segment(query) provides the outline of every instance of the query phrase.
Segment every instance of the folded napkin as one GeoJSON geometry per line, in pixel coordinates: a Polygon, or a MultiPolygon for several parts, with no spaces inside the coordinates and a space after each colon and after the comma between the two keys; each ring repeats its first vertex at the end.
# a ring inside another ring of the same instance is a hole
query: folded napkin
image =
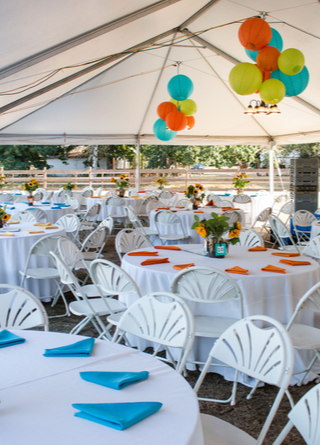
{"type": "Polygon", "coordinates": [[[174,265],[173,268],[181,271],[182,270],[186,269],[187,268],[195,266],[195,264],[194,263],[190,263],[188,264],[174,265]]]}
{"type": "Polygon", "coordinates": [[[295,260],[281,259],[279,262],[287,265],[294,266],[311,265],[311,263],[307,261],[299,261],[295,260]]]}
{"type": "Polygon", "coordinates": [[[166,250],[170,250],[181,251],[182,249],[177,246],[154,246],[154,248],[159,249],[166,250]]]}
{"type": "Polygon", "coordinates": [[[208,206],[215,206],[215,204],[213,200],[211,200],[205,205],[208,206]]]}
{"type": "Polygon", "coordinates": [[[46,233],[43,231],[38,231],[26,230],[24,232],[29,234],[33,234],[46,233]]]}
{"type": "Polygon", "coordinates": [[[203,213],[204,213],[204,212],[200,210],[201,211],[194,211],[194,213],[200,213],[198,214],[203,213]]]}
{"type": "Polygon", "coordinates": [[[169,210],[173,213],[176,213],[178,211],[176,210],[169,210]]]}
{"type": "Polygon", "coordinates": [[[138,251],[140,252],[132,252],[128,253],[128,256],[158,256],[158,252],[138,251]]]}
{"type": "Polygon", "coordinates": [[[284,252],[273,252],[272,255],[286,257],[296,257],[300,256],[300,253],[296,253],[284,252]]]}
{"type": "Polygon", "coordinates": [[[95,340],[94,338],[87,338],[89,339],[82,340],[73,344],[61,347],[50,349],[46,349],[44,356],[47,357],[83,357],[90,356],[92,352],[95,340]]]}
{"type": "Polygon", "coordinates": [[[174,208],[179,209],[183,209],[186,207],[182,206],[177,206],[174,208]]]}
{"type": "Polygon", "coordinates": [[[264,247],[260,246],[256,246],[247,250],[250,252],[254,252],[267,251],[268,249],[264,247]]]}
{"type": "Polygon", "coordinates": [[[12,205],[12,202],[4,202],[5,205],[12,205]]]}
{"type": "Polygon", "coordinates": [[[227,207],[223,207],[221,208],[223,212],[226,211],[232,210],[233,211],[237,211],[242,209],[239,208],[227,207]]]}
{"type": "Polygon", "coordinates": [[[146,193],[146,191],[140,191],[137,193],[146,193]]]}
{"type": "Polygon", "coordinates": [[[0,236],[13,236],[15,235],[11,232],[6,231],[6,232],[0,234],[0,236]]]}
{"type": "Polygon", "coordinates": [[[230,273],[241,274],[246,275],[250,275],[248,274],[249,270],[244,269],[238,266],[235,266],[235,267],[227,269],[225,269],[225,272],[230,273]]]}
{"type": "Polygon", "coordinates": [[[50,225],[45,227],[46,230],[51,229],[59,229],[59,227],[58,226],[54,226],[50,225]]]}
{"type": "Polygon", "coordinates": [[[158,402],[132,402],[128,403],[85,404],[73,404],[72,407],[80,411],[75,413],[75,417],[79,417],[119,430],[123,430],[137,423],[158,411],[162,406],[162,404],[158,402]]]}
{"type": "Polygon", "coordinates": [[[16,208],[13,206],[8,206],[7,208],[8,210],[12,210],[16,208]]]}
{"type": "Polygon", "coordinates": [[[23,204],[27,204],[28,206],[28,202],[26,201],[27,202],[23,202],[23,204]]]}
{"type": "Polygon", "coordinates": [[[50,205],[51,203],[47,201],[45,201],[40,203],[43,205],[50,205]]]}
{"type": "Polygon", "coordinates": [[[156,264],[169,263],[168,258],[161,258],[157,259],[155,258],[153,259],[148,259],[142,262],[141,265],[144,266],[152,265],[156,264]]]}
{"type": "Polygon", "coordinates": [[[61,206],[52,206],[51,209],[61,209],[61,206]]]}
{"type": "Polygon", "coordinates": [[[51,224],[51,222],[44,222],[40,223],[35,223],[34,226],[38,226],[43,227],[50,226],[51,224]]]}
{"type": "Polygon", "coordinates": [[[4,329],[5,330],[0,331],[0,348],[8,347],[11,346],[23,343],[26,341],[25,339],[18,336],[4,329]]]}
{"type": "Polygon", "coordinates": [[[156,212],[160,210],[170,210],[170,208],[168,207],[166,208],[158,208],[155,210],[156,212]]]}
{"type": "Polygon", "coordinates": [[[80,372],[80,377],[84,380],[117,390],[120,390],[133,383],[148,379],[149,373],[150,372],[144,371],[142,372],[80,372]]]}
{"type": "Polygon", "coordinates": [[[264,271],[278,273],[286,273],[286,269],[280,268],[272,265],[268,265],[260,270],[264,271]]]}
{"type": "Polygon", "coordinates": [[[19,224],[21,223],[18,221],[11,221],[7,223],[8,225],[19,224]]]}

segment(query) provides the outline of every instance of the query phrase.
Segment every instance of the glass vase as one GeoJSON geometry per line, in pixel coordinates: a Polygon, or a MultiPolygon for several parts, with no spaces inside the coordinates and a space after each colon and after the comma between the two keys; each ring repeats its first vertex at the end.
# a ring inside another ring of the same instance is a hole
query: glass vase
{"type": "Polygon", "coordinates": [[[28,206],[33,206],[34,202],[34,198],[31,193],[27,198],[28,206]]]}
{"type": "Polygon", "coordinates": [[[228,251],[228,242],[221,238],[218,242],[214,237],[206,237],[204,241],[204,248],[206,255],[206,256],[214,258],[223,258],[227,255],[228,251]]]}

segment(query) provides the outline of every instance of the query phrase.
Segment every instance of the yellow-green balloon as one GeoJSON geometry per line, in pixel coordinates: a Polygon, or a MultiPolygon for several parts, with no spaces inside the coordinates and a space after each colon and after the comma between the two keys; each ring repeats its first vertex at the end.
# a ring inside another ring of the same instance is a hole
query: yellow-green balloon
{"type": "Polygon", "coordinates": [[[231,87],[237,94],[242,95],[249,95],[254,93],[259,89],[262,82],[262,76],[261,72],[257,66],[253,64],[244,62],[246,63],[238,63],[230,72],[229,77],[229,82],[231,87]]]}
{"type": "Polygon", "coordinates": [[[181,101],[178,101],[172,98],[171,97],[170,102],[172,102],[175,106],[176,104],[177,109],[181,103],[181,101]]]}
{"type": "Polygon", "coordinates": [[[262,84],[259,91],[260,96],[263,101],[268,104],[276,104],[280,102],[284,97],[286,92],[285,85],[280,80],[276,79],[269,79],[262,83],[262,84]]]}
{"type": "Polygon", "coordinates": [[[197,111],[197,107],[196,103],[192,100],[191,99],[187,99],[183,101],[182,101],[180,105],[180,110],[183,114],[187,116],[191,116],[195,114],[197,111]]]}
{"type": "Polygon", "coordinates": [[[303,68],[305,63],[305,59],[303,53],[297,49],[293,48],[289,48],[281,53],[278,59],[278,66],[281,72],[285,73],[284,74],[292,76],[298,74],[303,68]]]}

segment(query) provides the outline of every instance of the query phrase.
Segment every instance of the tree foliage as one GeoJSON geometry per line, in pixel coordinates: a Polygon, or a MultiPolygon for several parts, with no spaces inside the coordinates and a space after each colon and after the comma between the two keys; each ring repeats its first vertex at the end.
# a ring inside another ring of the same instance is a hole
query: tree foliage
{"type": "Polygon", "coordinates": [[[141,147],[141,153],[147,163],[146,167],[152,169],[157,168],[164,169],[172,167],[179,167],[177,166],[185,167],[189,165],[193,165],[196,161],[195,151],[193,146],[177,146],[165,145],[161,146],[155,145],[146,145],[141,147]]]}
{"type": "MultiPolygon", "coordinates": [[[[133,162],[135,155],[135,151],[134,147],[126,145],[98,145],[98,167],[99,165],[99,160],[105,159],[107,160],[107,164],[112,161],[113,158],[118,160],[126,158],[129,162],[133,162]]],[[[86,166],[92,166],[93,162],[93,156],[94,146],[88,146],[84,153],[88,157],[84,164],[86,166]]]]}

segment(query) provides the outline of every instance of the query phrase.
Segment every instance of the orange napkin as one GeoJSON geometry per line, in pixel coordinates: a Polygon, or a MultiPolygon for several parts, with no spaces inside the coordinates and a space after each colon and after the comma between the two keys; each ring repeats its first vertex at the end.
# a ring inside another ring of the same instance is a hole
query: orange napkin
{"type": "Polygon", "coordinates": [[[146,191],[140,191],[137,193],[146,193],[146,191]]]}
{"type": "Polygon", "coordinates": [[[35,223],[34,226],[44,227],[52,225],[51,224],[51,222],[47,222],[45,223],[35,223]]]}
{"type": "Polygon", "coordinates": [[[204,212],[200,210],[201,211],[194,211],[194,213],[204,213],[204,212]]]}
{"type": "Polygon", "coordinates": [[[267,265],[267,266],[261,269],[263,271],[279,273],[286,273],[286,269],[284,269],[271,265],[267,265]]]}
{"type": "Polygon", "coordinates": [[[242,210],[239,208],[227,207],[223,207],[221,208],[223,212],[225,211],[234,210],[232,211],[242,210]]]}
{"type": "Polygon", "coordinates": [[[282,252],[274,252],[271,254],[276,256],[291,257],[297,257],[301,255],[298,253],[282,252]]]}
{"type": "Polygon", "coordinates": [[[225,269],[225,272],[230,273],[241,274],[245,275],[249,275],[248,272],[249,271],[238,266],[235,266],[235,267],[227,269],[225,269]]]}
{"type": "Polygon", "coordinates": [[[127,254],[130,256],[158,256],[158,252],[141,251],[137,252],[133,252],[127,254]]]}
{"type": "Polygon", "coordinates": [[[9,225],[16,224],[20,224],[20,222],[18,221],[13,221],[6,223],[9,225]]]}
{"type": "Polygon", "coordinates": [[[178,211],[176,210],[169,210],[173,213],[176,213],[178,211]]]}
{"type": "Polygon", "coordinates": [[[159,264],[165,263],[169,263],[168,258],[160,258],[158,259],[148,259],[142,262],[141,265],[144,266],[159,264]]]}
{"type": "Polygon", "coordinates": [[[59,227],[58,226],[54,226],[50,225],[51,226],[46,226],[45,228],[46,230],[51,229],[59,229],[59,227]]]}
{"type": "Polygon", "coordinates": [[[181,206],[177,206],[175,208],[179,209],[183,209],[186,207],[181,206]]]}
{"type": "Polygon", "coordinates": [[[176,246],[155,246],[153,247],[157,249],[170,250],[181,251],[181,248],[180,248],[176,246]]]}
{"type": "Polygon", "coordinates": [[[298,266],[307,265],[311,265],[311,263],[307,261],[298,261],[292,260],[282,259],[278,262],[292,266],[298,266]]]}
{"type": "Polygon", "coordinates": [[[248,249],[249,252],[263,251],[267,251],[268,249],[264,247],[260,246],[258,246],[248,249]]]}
{"type": "Polygon", "coordinates": [[[188,264],[174,265],[173,268],[181,271],[182,270],[186,269],[187,268],[195,266],[195,264],[194,263],[190,263],[188,264]]]}
{"type": "Polygon", "coordinates": [[[170,208],[158,208],[154,211],[158,212],[156,211],[163,210],[170,210],[170,208]]]}
{"type": "Polygon", "coordinates": [[[11,237],[15,235],[11,232],[4,232],[6,233],[1,233],[0,236],[11,236],[11,237]]]}
{"type": "Polygon", "coordinates": [[[46,233],[43,231],[37,231],[25,230],[25,233],[31,234],[46,233]]]}
{"type": "Polygon", "coordinates": [[[214,200],[210,200],[206,205],[207,206],[215,206],[214,202],[212,201],[214,200]]]}

